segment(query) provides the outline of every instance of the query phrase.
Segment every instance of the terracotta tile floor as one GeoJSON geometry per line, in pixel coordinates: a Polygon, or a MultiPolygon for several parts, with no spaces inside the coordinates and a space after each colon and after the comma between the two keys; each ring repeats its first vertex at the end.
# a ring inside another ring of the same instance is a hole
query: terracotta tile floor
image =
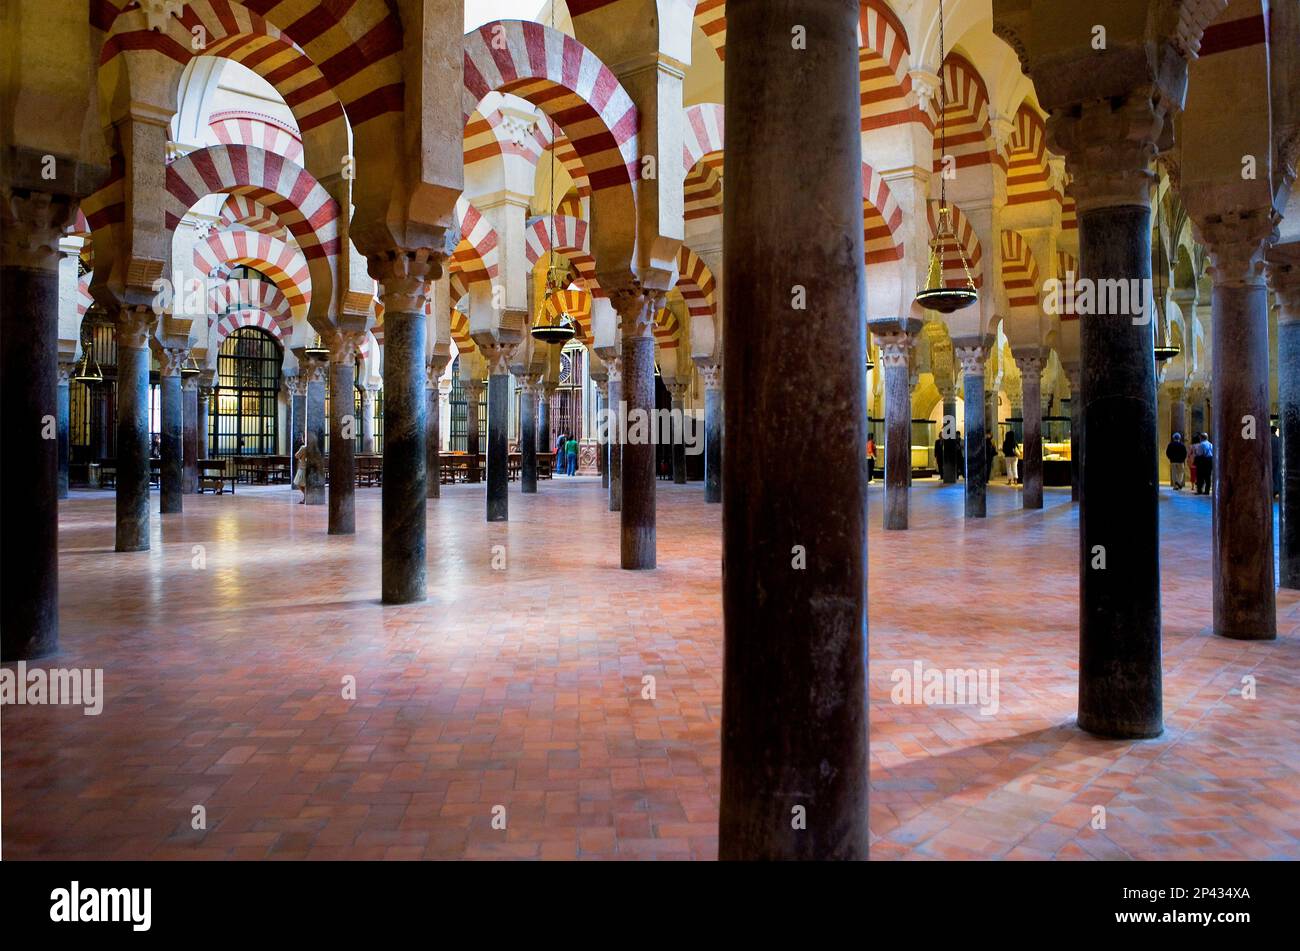
{"type": "MultiPolygon", "coordinates": [[[[298,506],[284,488],[187,498],[185,515],[154,520],[151,552],[114,554],[112,495],[75,492],[61,518],[62,652],[54,664],[104,667],[107,705],[99,718],[65,707],[3,708],[3,857],[260,858],[713,858],[716,854],[720,682],[719,507],[704,504],[701,485],[659,484],[659,565],[653,574],[618,570],[617,516],[607,512],[597,481],[559,479],[526,498],[512,485],[510,523],[485,524],[481,487],[449,487],[429,509],[429,601],[385,609],[378,604],[380,490],[359,489],[356,537],[326,536],[326,509],[298,506]],[[207,831],[190,829],[195,804],[206,809],[207,831]],[[641,700],[643,676],[655,676],[657,699],[641,700]],[[355,677],[356,700],[341,698],[346,676],[355,677]],[[492,569],[496,545],[504,546],[506,570],[492,569]],[[495,806],[505,807],[506,829],[492,828],[495,806]]],[[[1164,494],[1165,735],[1142,743],[1093,740],[1073,728],[1077,639],[1075,512],[1061,490],[1048,490],[1046,511],[1022,513],[1015,490],[994,485],[986,522],[963,523],[960,488],[920,481],[913,490],[913,530],[887,534],[879,529],[881,486],[873,484],[871,547],[872,830],[874,858],[1300,858],[1300,603],[1291,592],[1279,593],[1280,639],[1273,643],[1235,643],[1210,636],[1209,501],[1164,494]],[[890,702],[890,672],[918,660],[929,666],[998,669],[1002,709],[990,718],[971,706],[897,706],[890,702]],[[1245,676],[1256,677],[1256,699],[1242,699],[1245,676]],[[1105,806],[1106,829],[1091,828],[1096,806],[1105,806]]]]}

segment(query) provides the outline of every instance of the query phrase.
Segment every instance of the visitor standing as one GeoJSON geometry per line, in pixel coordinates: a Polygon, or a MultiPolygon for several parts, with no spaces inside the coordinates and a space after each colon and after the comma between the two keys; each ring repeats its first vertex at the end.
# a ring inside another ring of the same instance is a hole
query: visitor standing
{"type": "Polygon", "coordinates": [[[874,438],[874,433],[869,433],[867,443],[867,479],[868,483],[873,482],[876,460],[876,444],[874,438]]]}
{"type": "Polygon", "coordinates": [[[1007,473],[1007,485],[1015,484],[1018,454],[1017,441],[1014,430],[1008,428],[1002,444],[1002,454],[1005,460],[1007,473]]]}
{"type": "Polygon", "coordinates": [[[565,445],[566,453],[566,474],[570,476],[576,475],[578,447],[578,440],[574,437],[570,437],[565,445]]]}
{"type": "Polygon", "coordinates": [[[1196,472],[1196,488],[1197,494],[1211,495],[1213,468],[1214,450],[1207,433],[1201,433],[1198,445],[1196,472]]]}
{"type": "Polygon", "coordinates": [[[1175,432],[1172,436],[1171,440],[1166,449],[1165,454],[1170,464],[1170,485],[1175,490],[1181,490],[1185,484],[1185,465],[1188,453],[1187,448],[1183,441],[1181,433],[1175,432]]]}

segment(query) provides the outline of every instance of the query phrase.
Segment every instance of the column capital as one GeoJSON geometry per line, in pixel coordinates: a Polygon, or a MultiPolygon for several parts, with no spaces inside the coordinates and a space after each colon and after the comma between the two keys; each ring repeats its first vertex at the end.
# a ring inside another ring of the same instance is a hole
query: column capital
{"type": "Polygon", "coordinates": [[[689,390],[689,383],[675,380],[671,382],[665,381],[665,386],[672,398],[674,402],[683,401],[689,390]]]}
{"type": "Polygon", "coordinates": [[[718,363],[702,363],[699,366],[704,385],[705,391],[715,391],[721,389],[722,381],[722,365],[718,363]]]}
{"type": "Polygon", "coordinates": [[[329,349],[329,363],[350,366],[355,366],[358,351],[365,338],[365,331],[341,330],[335,330],[329,337],[328,343],[329,349]]]}
{"type": "Polygon", "coordinates": [[[467,397],[473,400],[477,400],[480,396],[484,389],[484,384],[477,381],[462,381],[462,388],[467,397]]]}
{"type": "Polygon", "coordinates": [[[880,354],[881,365],[886,368],[893,367],[907,368],[909,364],[910,353],[916,342],[916,335],[900,330],[891,330],[882,332],[873,332],[880,354]]]}
{"type": "Polygon", "coordinates": [[[1277,297],[1279,308],[1278,317],[1279,323],[1291,323],[1300,322],[1300,241],[1270,247],[1266,254],[1268,284],[1277,297]]]}
{"type": "Polygon", "coordinates": [[[621,356],[612,356],[605,359],[608,375],[608,382],[612,384],[621,382],[622,376],[622,367],[623,361],[621,356]]]}
{"type": "Polygon", "coordinates": [[[182,376],[182,390],[185,392],[197,392],[199,385],[196,375],[182,376]]]}
{"type": "Polygon", "coordinates": [[[305,381],[300,377],[299,373],[287,373],[282,375],[282,383],[285,389],[290,396],[301,396],[305,394],[306,390],[305,381]]]}
{"type": "Polygon", "coordinates": [[[191,352],[188,348],[174,348],[168,347],[160,349],[160,376],[165,377],[171,377],[180,376],[183,367],[191,352]]]}
{"type": "Polygon", "coordinates": [[[370,276],[379,282],[386,315],[392,312],[423,315],[424,305],[430,290],[429,283],[441,277],[445,254],[430,248],[408,250],[394,248],[367,258],[370,276]]]}
{"type": "Polygon", "coordinates": [[[621,335],[624,339],[647,337],[652,336],[656,315],[663,305],[666,295],[661,291],[630,287],[625,289],[617,290],[610,294],[611,302],[620,319],[621,335]]]}
{"type": "Polygon", "coordinates": [[[1109,99],[1095,99],[1053,111],[1048,121],[1049,140],[1055,149],[1064,153],[1073,180],[1070,189],[1080,213],[1099,208],[1126,206],[1149,206],[1156,175],[1152,166],[1165,125],[1167,105],[1154,86],[1132,91],[1117,103],[1109,99]]]}
{"type": "MultiPolygon", "coordinates": [[[[608,399],[608,379],[593,380],[595,387],[599,396],[604,400],[608,399]]],[[[539,384],[537,388],[539,393],[544,391],[544,387],[539,384]]]]}
{"type": "Polygon", "coordinates": [[[489,367],[489,374],[493,376],[508,374],[510,362],[519,346],[514,343],[490,342],[476,341],[478,347],[489,367]]]}
{"type": "Polygon", "coordinates": [[[1264,264],[1264,253],[1269,242],[1275,234],[1277,215],[1271,208],[1263,209],[1234,209],[1193,222],[1193,232],[1206,246],[1211,262],[1211,271],[1215,286],[1263,285],[1265,281],[1264,264]]]}
{"type": "Polygon", "coordinates": [[[987,358],[989,352],[986,347],[979,345],[955,345],[954,354],[960,365],[963,376],[974,375],[984,376],[987,358]]]}
{"type": "Polygon", "coordinates": [[[52,271],[58,268],[60,240],[63,236],[63,228],[71,222],[79,203],[71,196],[54,194],[6,185],[0,189],[0,263],[29,269],[52,271]]]}
{"type": "Polygon", "coordinates": [[[1030,348],[1032,349],[1013,350],[1012,354],[1023,379],[1028,376],[1040,376],[1046,366],[1047,360],[1040,348],[1030,348]]]}
{"type": "Polygon", "coordinates": [[[148,307],[141,305],[123,306],[118,311],[115,323],[116,344],[120,347],[135,349],[143,349],[148,347],[150,337],[157,324],[157,315],[148,307]]]}
{"type": "Polygon", "coordinates": [[[304,393],[306,385],[317,382],[322,383],[326,382],[328,361],[306,358],[300,361],[300,378],[305,378],[304,393]]]}
{"type": "Polygon", "coordinates": [[[431,387],[436,387],[446,368],[449,362],[449,356],[444,354],[435,354],[429,358],[426,364],[426,371],[427,385],[431,387]]]}
{"type": "Polygon", "coordinates": [[[58,375],[58,385],[68,385],[76,366],[75,362],[71,362],[59,361],[57,365],[58,375]]]}
{"type": "Polygon", "coordinates": [[[361,399],[363,407],[372,406],[374,405],[378,389],[375,385],[369,384],[361,387],[361,399]]]}

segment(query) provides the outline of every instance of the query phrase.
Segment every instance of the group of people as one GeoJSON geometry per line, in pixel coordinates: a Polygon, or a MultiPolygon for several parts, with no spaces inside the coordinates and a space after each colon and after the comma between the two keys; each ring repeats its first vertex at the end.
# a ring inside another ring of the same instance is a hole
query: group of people
{"type": "Polygon", "coordinates": [[[565,434],[560,434],[556,442],[554,467],[557,474],[573,476],[577,471],[578,441],[575,437],[565,434]]]}
{"type": "Polygon", "coordinates": [[[1214,448],[1206,433],[1199,433],[1195,435],[1190,446],[1185,443],[1181,432],[1174,432],[1165,453],[1170,465],[1170,486],[1177,491],[1182,490],[1186,484],[1186,469],[1190,461],[1196,494],[1210,495],[1213,472],[1214,448]]]}
{"type": "MultiPolygon", "coordinates": [[[[942,463],[947,453],[952,453],[956,463],[958,476],[965,479],[965,447],[963,435],[958,431],[955,438],[936,440],[935,449],[936,463],[942,472],[942,463]]],[[[877,459],[877,450],[874,432],[869,432],[867,442],[867,482],[874,481],[877,459]]],[[[985,465],[984,480],[986,484],[991,477],[996,450],[992,438],[987,436],[985,448],[985,465]]],[[[1015,451],[1015,442],[1012,434],[1008,434],[1012,441],[1013,458],[1015,451]]],[[[1015,469],[1009,460],[1009,469],[1015,469]]]]}

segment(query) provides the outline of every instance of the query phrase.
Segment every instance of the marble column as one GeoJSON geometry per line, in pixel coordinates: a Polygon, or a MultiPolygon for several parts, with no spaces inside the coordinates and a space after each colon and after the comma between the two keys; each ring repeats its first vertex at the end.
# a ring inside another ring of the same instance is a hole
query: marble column
{"type": "Polygon", "coordinates": [[[726,102],[746,104],[727,117],[727,179],[723,216],[725,473],[723,574],[724,638],[719,854],[723,860],[866,859],[868,838],[866,615],[867,597],[865,331],[859,81],[858,3],[728,2],[726,102]],[[791,441],[801,433],[816,437],[797,440],[808,457],[794,466],[791,441]],[[795,161],[801,143],[816,143],[816,161],[795,161]],[[813,40],[805,48],[787,41],[796,24],[813,40]],[[807,309],[792,309],[791,287],[805,288],[807,309]],[[808,340],[835,341],[832,347],[807,346],[808,340]]]}
{"type": "Polygon", "coordinates": [[[181,370],[189,353],[188,349],[164,348],[160,353],[160,439],[161,443],[160,482],[160,514],[176,514],[183,512],[184,482],[184,412],[181,370]]]}
{"type": "Polygon", "coordinates": [[[610,482],[609,469],[609,423],[611,416],[609,405],[609,398],[608,379],[596,381],[597,399],[597,446],[598,468],[602,478],[602,488],[608,490],[610,482]]]}
{"type": "Polygon", "coordinates": [[[426,498],[440,498],[441,472],[441,437],[440,428],[442,395],[440,385],[441,376],[445,371],[447,360],[446,356],[438,355],[426,364],[426,498]]]}
{"type": "Polygon", "coordinates": [[[1081,368],[1078,363],[1072,362],[1064,366],[1070,386],[1071,424],[1071,502],[1079,502],[1080,494],[1079,439],[1082,419],[1083,401],[1081,386],[1081,368]]]}
{"type": "MultiPolygon", "coordinates": [[[[942,401],[942,417],[939,433],[941,441],[945,435],[954,440],[960,427],[956,417],[956,399],[955,386],[951,383],[945,383],[940,389],[942,401]]],[[[936,459],[936,464],[943,484],[956,484],[958,473],[958,460],[956,456],[946,451],[942,460],[936,459]]]]}
{"type": "Polygon", "coordinates": [[[875,334],[880,354],[880,365],[883,374],[885,395],[885,438],[884,442],[885,494],[884,528],[888,530],[904,530],[908,528],[911,473],[911,401],[909,356],[915,341],[915,335],[898,329],[875,334]]]}
{"type": "Polygon", "coordinates": [[[356,337],[349,333],[339,333],[331,348],[328,367],[330,394],[330,430],[328,508],[328,534],[355,535],[355,493],[356,475],[355,452],[358,423],[355,417],[355,359],[356,337]]]}
{"type": "Polygon", "coordinates": [[[64,499],[68,498],[69,476],[70,428],[70,377],[76,366],[72,363],[58,362],[57,375],[57,499],[64,499]]]}
{"type": "Polygon", "coordinates": [[[480,439],[478,409],[482,394],[483,384],[476,381],[463,383],[463,391],[466,401],[466,413],[467,453],[470,461],[467,483],[478,483],[482,480],[479,467],[480,439]]]}
{"type": "Polygon", "coordinates": [[[1262,256],[1275,227],[1271,213],[1224,213],[1221,218],[1203,223],[1200,229],[1212,262],[1212,363],[1214,456],[1213,475],[1213,539],[1212,550],[1214,630],[1217,635],[1240,640],[1271,640],[1277,637],[1274,562],[1274,530],[1270,426],[1268,294],[1262,256]]]}
{"type": "Polygon", "coordinates": [[[324,361],[304,360],[300,364],[300,371],[307,379],[304,407],[304,430],[306,450],[303,461],[304,471],[304,498],[307,505],[326,505],[325,468],[324,450],[326,426],[324,407],[326,390],[327,365],[324,361]]]}
{"type": "MultiPolygon", "coordinates": [[[[1128,739],[1152,737],[1163,732],[1156,394],[1153,324],[1140,302],[1126,313],[1083,316],[1080,322],[1082,415],[1079,437],[1080,493],[1080,594],[1079,727],[1098,736],[1128,739]],[[1116,464],[1115,447],[1128,447],[1123,464],[1116,464]]],[[[1075,177],[1071,188],[1079,209],[1080,281],[1151,280],[1151,192],[1155,177],[1151,164],[1165,119],[1163,107],[1154,104],[1148,88],[1123,98],[1087,100],[1060,106],[1051,117],[1055,137],[1075,177]]]]}
{"type": "Polygon", "coordinates": [[[1289,589],[1300,589],[1300,241],[1273,248],[1268,254],[1269,280],[1278,302],[1278,396],[1282,459],[1279,513],[1279,585],[1289,589]]]}
{"type": "Polygon", "coordinates": [[[985,378],[985,364],[988,351],[981,341],[970,342],[954,340],[954,354],[961,368],[963,384],[965,445],[965,502],[964,513],[966,518],[986,518],[986,448],[984,382],[985,378]]]}
{"type": "Polygon", "coordinates": [[[429,281],[440,276],[442,257],[423,251],[395,251],[379,259],[370,258],[370,272],[382,285],[385,314],[385,348],[383,364],[383,385],[385,400],[384,469],[382,490],[381,595],[384,604],[402,604],[426,600],[427,406],[426,322],[424,310],[429,281]]]}
{"type": "Polygon", "coordinates": [[[361,394],[362,416],[360,421],[362,454],[372,455],[376,453],[375,421],[376,395],[378,391],[378,387],[372,384],[368,384],[363,387],[361,394]]]}
{"type": "Polygon", "coordinates": [[[297,450],[303,445],[305,434],[305,401],[307,389],[306,372],[287,374],[282,378],[289,397],[288,426],[289,424],[288,447],[291,483],[296,474],[299,463],[296,457],[297,450]]]}
{"type": "Polygon", "coordinates": [[[524,382],[521,387],[520,414],[521,493],[532,494],[537,493],[537,444],[536,437],[537,423],[536,419],[539,393],[539,388],[536,383],[524,382]]]}
{"type": "Polygon", "coordinates": [[[1191,404],[1191,431],[1194,435],[1206,431],[1205,394],[1204,385],[1195,385],[1189,388],[1189,397],[1191,404]]]}
{"type": "Polygon", "coordinates": [[[108,457],[109,435],[109,405],[115,391],[114,383],[91,384],[91,430],[90,435],[92,460],[96,462],[108,457]]]}
{"type": "Polygon", "coordinates": [[[722,427],[723,422],[721,364],[708,364],[701,367],[705,390],[705,502],[710,503],[722,503],[723,438],[722,427]]]}
{"type": "Polygon", "coordinates": [[[621,430],[626,422],[626,415],[623,396],[622,375],[622,356],[613,356],[606,360],[608,375],[608,386],[611,411],[610,425],[609,458],[608,464],[609,480],[608,509],[612,512],[620,511],[622,504],[622,470],[623,448],[621,438],[621,430]]]}
{"type": "Polygon", "coordinates": [[[628,436],[622,447],[621,472],[621,567],[630,571],[656,568],[656,482],[655,463],[656,447],[652,433],[654,420],[655,396],[653,317],[661,305],[661,298],[647,294],[629,293],[616,299],[621,324],[622,340],[621,394],[628,413],[628,436]],[[643,438],[638,438],[636,425],[643,420],[643,438]]]}
{"type": "Polygon", "coordinates": [[[1043,509],[1043,460],[1041,426],[1042,417],[1041,376],[1046,361],[1040,350],[1016,350],[1013,355],[1020,370],[1022,382],[1023,458],[1021,462],[1023,489],[1021,497],[1023,509],[1043,509]]]}
{"type": "Polygon", "coordinates": [[[1170,434],[1177,433],[1182,435],[1185,444],[1188,440],[1188,435],[1186,427],[1186,397],[1184,388],[1176,385],[1169,388],[1170,411],[1170,434]]]}
{"type": "Polygon", "coordinates": [[[158,318],[152,311],[142,306],[119,308],[116,324],[117,376],[116,403],[117,423],[116,446],[116,529],[115,550],[121,552],[149,550],[150,545],[150,448],[149,425],[149,377],[151,358],[148,340],[158,318]]]}
{"type": "Polygon", "coordinates": [[[210,435],[209,431],[210,419],[210,402],[213,391],[213,386],[199,383],[197,395],[196,438],[199,458],[207,460],[210,456],[210,435]]]}
{"type": "Polygon", "coordinates": [[[49,220],[51,208],[43,194],[6,188],[0,191],[0,378],[0,406],[3,410],[6,464],[0,468],[0,661],[34,660],[58,649],[58,439],[50,424],[57,426],[59,378],[58,359],[58,244],[60,219],[72,217],[72,209],[49,220]]]}
{"type": "Polygon", "coordinates": [[[196,494],[199,488],[198,465],[199,452],[198,433],[198,414],[199,400],[197,375],[192,372],[182,376],[183,428],[183,485],[182,489],[185,494],[196,494]]]}
{"type": "Polygon", "coordinates": [[[675,382],[668,387],[671,395],[672,425],[672,474],[674,484],[686,485],[685,427],[687,423],[685,405],[685,398],[690,384],[679,382],[675,382]]]}
{"type": "Polygon", "coordinates": [[[537,418],[536,441],[538,451],[549,452],[554,448],[554,442],[552,438],[550,422],[550,409],[552,398],[556,389],[556,385],[543,382],[539,388],[539,404],[537,418]]]}
{"type": "Polygon", "coordinates": [[[497,347],[491,348],[482,347],[489,362],[490,372],[488,388],[488,431],[486,459],[486,520],[490,522],[507,521],[509,501],[508,487],[509,481],[508,473],[509,457],[508,448],[509,426],[510,378],[507,356],[514,348],[497,347]]]}

